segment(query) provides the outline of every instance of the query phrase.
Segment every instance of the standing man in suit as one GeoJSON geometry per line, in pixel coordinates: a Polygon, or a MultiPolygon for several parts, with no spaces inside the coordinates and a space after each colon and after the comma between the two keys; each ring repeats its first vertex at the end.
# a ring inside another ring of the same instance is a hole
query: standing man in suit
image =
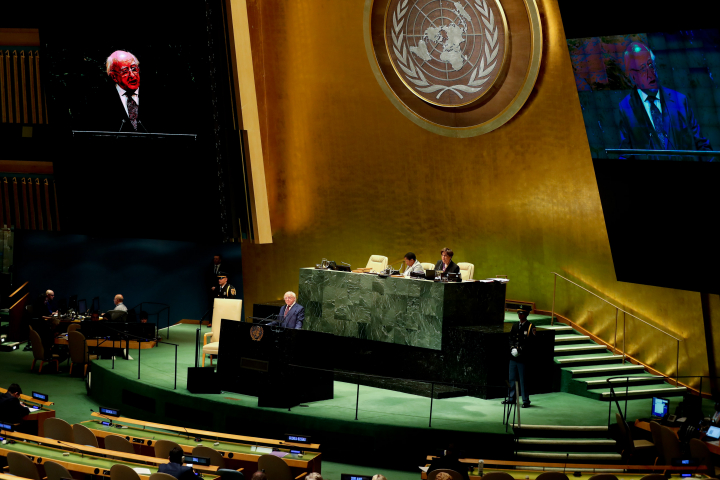
{"type": "Polygon", "coordinates": [[[236,299],[236,290],[233,286],[228,283],[228,278],[226,272],[219,271],[217,275],[218,281],[218,287],[216,290],[216,297],[221,298],[236,299]]]}
{"type": "Polygon", "coordinates": [[[169,463],[159,465],[158,470],[159,473],[166,473],[180,480],[189,480],[195,478],[196,475],[191,467],[183,465],[184,453],[180,447],[174,447],[169,454],[169,463]]]}
{"type": "MultiPolygon", "coordinates": [[[[636,88],[619,103],[620,117],[620,149],[687,150],[712,150],[710,142],[701,134],[700,127],[695,118],[687,97],[680,93],[660,85],[657,73],[654,53],[645,45],[639,42],[631,42],[624,55],[625,70],[636,88]]],[[[624,155],[619,158],[630,158],[660,160],[712,161],[714,157],[654,155],[624,155]]]]}
{"type": "Polygon", "coordinates": [[[459,274],[460,270],[459,266],[455,264],[452,260],[454,253],[450,248],[443,248],[441,251],[441,260],[436,263],[435,268],[436,271],[441,271],[444,276],[448,273],[455,273],[459,274]]]}
{"type": "Polygon", "coordinates": [[[106,70],[108,75],[113,81],[115,85],[115,98],[114,107],[107,106],[111,111],[99,113],[111,124],[105,128],[119,129],[119,131],[136,132],[148,132],[141,120],[139,87],[140,89],[140,74],[139,59],[129,52],[119,50],[112,53],[106,60],[106,70]],[[117,126],[112,127],[113,119],[117,126]]]}
{"type": "Polygon", "coordinates": [[[297,298],[295,293],[291,291],[287,291],[284,296],[285,305],[280,308],[280,312],[277,321],[271,322],[268,325],[278,325],[284,328],[297,329],[302,329],[305,317],[304,308],[296,302],[297,298]]]}
{"type": "Polygon", "coordinates": [[[531,360],[531,350],[536,331],[535,327],[527,321],[531,308],[529,305],[523,305],[517,312],[519,320],[519,324],[514,324],[511,329],[509,345],[510,356],[509,367],[509,378],[510,388],[508,396],[501,404],[511,404],[515,402],[516,389],[515,383],[518,379],[523,400],[522,408],[526,408],[530,406],[529,394],[526,388],[526,366],[531,360]]]}

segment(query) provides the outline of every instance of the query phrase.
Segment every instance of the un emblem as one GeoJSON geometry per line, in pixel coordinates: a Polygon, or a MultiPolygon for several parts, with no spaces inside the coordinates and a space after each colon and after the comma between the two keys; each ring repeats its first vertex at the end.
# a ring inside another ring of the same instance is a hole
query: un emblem
{"type": "Polygon", "coordinates": [[[408,88],[428,103],[446,107],[458,107],[470,104],[488,92],[499,75],[506,57],[507,43],[505,15],[501,7],[495,0],[462,0],[458,1],[440,0],[393,0],[388,5],[386,21],[386,44],[390,58],[396,71],[408,88]]]}
{"type": "Polygon", "coordinates": [[[257,325],[250,328],[250,334],[251,338],[255,341],[259,341],[263,338],[264,331],[262,327],[258,325],[257,325]]]}
{"type": "Polygon", "coordinates": [[[533,90],[540,68],[543,39],[541,18],[537,0],[365,0],[364,33],[366,51],[376,80],[393,105],[415,124],[440,135],[460,138],[477,136],[496,129],[512,119],[521,109],[533,90]]]}

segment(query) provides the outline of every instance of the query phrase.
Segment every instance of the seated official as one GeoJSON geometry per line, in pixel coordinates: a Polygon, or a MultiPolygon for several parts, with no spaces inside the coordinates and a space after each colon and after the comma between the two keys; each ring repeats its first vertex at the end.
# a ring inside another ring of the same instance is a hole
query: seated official
{"type": "Polygon", "coordinates": [[[429,473],[435,470],[442,469],[447,469],[455,471],[462,475],[464,480],[469,480],[468,470],[468,466],[459,461],[459,453],[454,444],[450,443],[446,449],[444,456],[435,459],[431,462],[427,472],[429,473]]]}
{"type": "Polygon", "coordinates": [[[417,259],[415,253],[410,252],[405,255],[404,260],[406,267],[405,271],[403,273],[403,277],[409,278],[412,272],[425,273],[421,263],[417,259]]]}
{"type": "Polygon", "coordinates": [[[219,288],[215,289],[217,299],[218,298],[224,298],[233,299],[237,298],[236,291],[235,287],[228,283],[228,275],[224,272],[220,271],[217,275],[219,288]]]}
{"type": "Polygon", "coordinates": [[[22,402],[20,400],[22,390],[18,384],[13,383],[8,387],[7,392],[0,396],[0,420],[9,423],[19,423],[22,419],[24,417],[30,413],[30,409],[22,402]]]}
{"type": "Polygon", "coordinates": [[[146,311],[141,311],[138,316],[138,321],[141,323],[147,323],[149,315],[148,314],[146,311]]]}
{"type": "Polygon", "coordinates": [[[124,298],[121,294],[117,294],[114,298],[114,302],[115,306],[113,310],[128,311],[127,307],[124,304],[124,298]]]}
{"type": "Polygon", "coordinates": [[[159,465],[158,470],[159,473],[165,473],[171,475],[179,480],[187,480],[195,478],[196,474],[191,467],[183,465],[184,455],[183,450],[178,447],[174,447],[169,454],[169,463],[159,465]]]}
{"type": "Polygon", "coordinates": [[[450,248],[443,248],[441,251],[441,260],[436,263],[435,268],[436,271],[440,271],[444,274],[451,273],[460,273],[460,267],[451,260],[454,254],[450,248]]]}
{"type": "Polygon", "coordinates": [[[296,303],[296,294],[291,291],[287,291],[284,296],[285,305],[281,308],[277,321],[271,322],[267,325],[278,325],[284,328],[297,329],[302,329],[305,317],[304,307],[296,303]]]}

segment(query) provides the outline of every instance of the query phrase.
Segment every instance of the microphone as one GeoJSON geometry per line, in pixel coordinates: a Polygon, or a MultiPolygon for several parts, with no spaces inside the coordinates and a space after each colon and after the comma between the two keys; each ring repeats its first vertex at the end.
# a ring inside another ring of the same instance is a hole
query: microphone
{"type": "Polygon", "coordinates": [[[141,127],[142,125],[143,131],[144,129],[146,133],[150,133],[143,123],[142,122],[142,121],[138,119],[138,123],[141,127]]]}
{"type": "Polygon", "coordinates": [[[567,453],[566,456],[566,460],[563,471],[563,474],[565,474],[566,469],[569,458],[569,453],[567,453]]]}
{"type": "Polygon", "coordinates": [[[345,265],[350,267],[351,265],[351,264],[341,261],[339,262],[345,265]]]}
{"type": "Polygon", "coordinates": [[[126,122],[126,120],[124,119],[122,119],[121,125],[118,131],[118,132],[122,131],[123,128],[126,122]]]}
{"type": "Polygon", "coordinates": [[[71,449],[73,450],[71,451],[76,451],[76,450],[80,451],[81,455],[81,458],[84,458],[84,453],[80,450],[75,447],[65,443],[59,440],[57,440],[57,443],[65,446],[71,449]]]}
{"type": "MultiPolygon", "coordinates": [[[[113,426],[113,421],[112,418],[106,416],[101,413],[97,412],[95,412],[91,407],[90,411],[99,415],[109,420],[110,421],[110,425],[108,426],[113,426]]],[[[114,425],[117,428],[122,428],[122,427],[118,425],[114,425]]]]}

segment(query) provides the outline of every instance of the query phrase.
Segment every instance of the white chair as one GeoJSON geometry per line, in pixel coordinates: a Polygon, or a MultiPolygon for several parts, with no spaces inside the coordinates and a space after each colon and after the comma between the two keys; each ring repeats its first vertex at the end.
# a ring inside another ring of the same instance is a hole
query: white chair
{"type": "Polygon", "coordinates": [[[242,300],[232,299],[215,298],[214,302],[212,320],[212,331],[204,334],[203,356],[202,365],[204,368],[206,355],[211,355],[210,363],[212,366],[212,355],[218,355],[221,325],[221,320],[224,319],[236,321],[241,321],[242,300]],[[208,337],[210,337],[210,341],[208,343],[208,337]]]}
{"type": "Polygon", "coordinates": [[[431,263],[421,263],[422,266],[424,270],[434,270],[435,268],[435,264],[431,263]]]}
{"type": "Polygon", "coordinates": [[[385,270],[388,264],[388,258],[384,256],[376,255],[371,255],[371,256],[367,264],[366,268],[370,268],[374,271],[379,273],[385,270]]]}
{"type": "Polygon", "coordinates": [[[459,266],[462,280],[472,280],[474,275],[474,264],[462,262],[457,264],[459,266]]]}

